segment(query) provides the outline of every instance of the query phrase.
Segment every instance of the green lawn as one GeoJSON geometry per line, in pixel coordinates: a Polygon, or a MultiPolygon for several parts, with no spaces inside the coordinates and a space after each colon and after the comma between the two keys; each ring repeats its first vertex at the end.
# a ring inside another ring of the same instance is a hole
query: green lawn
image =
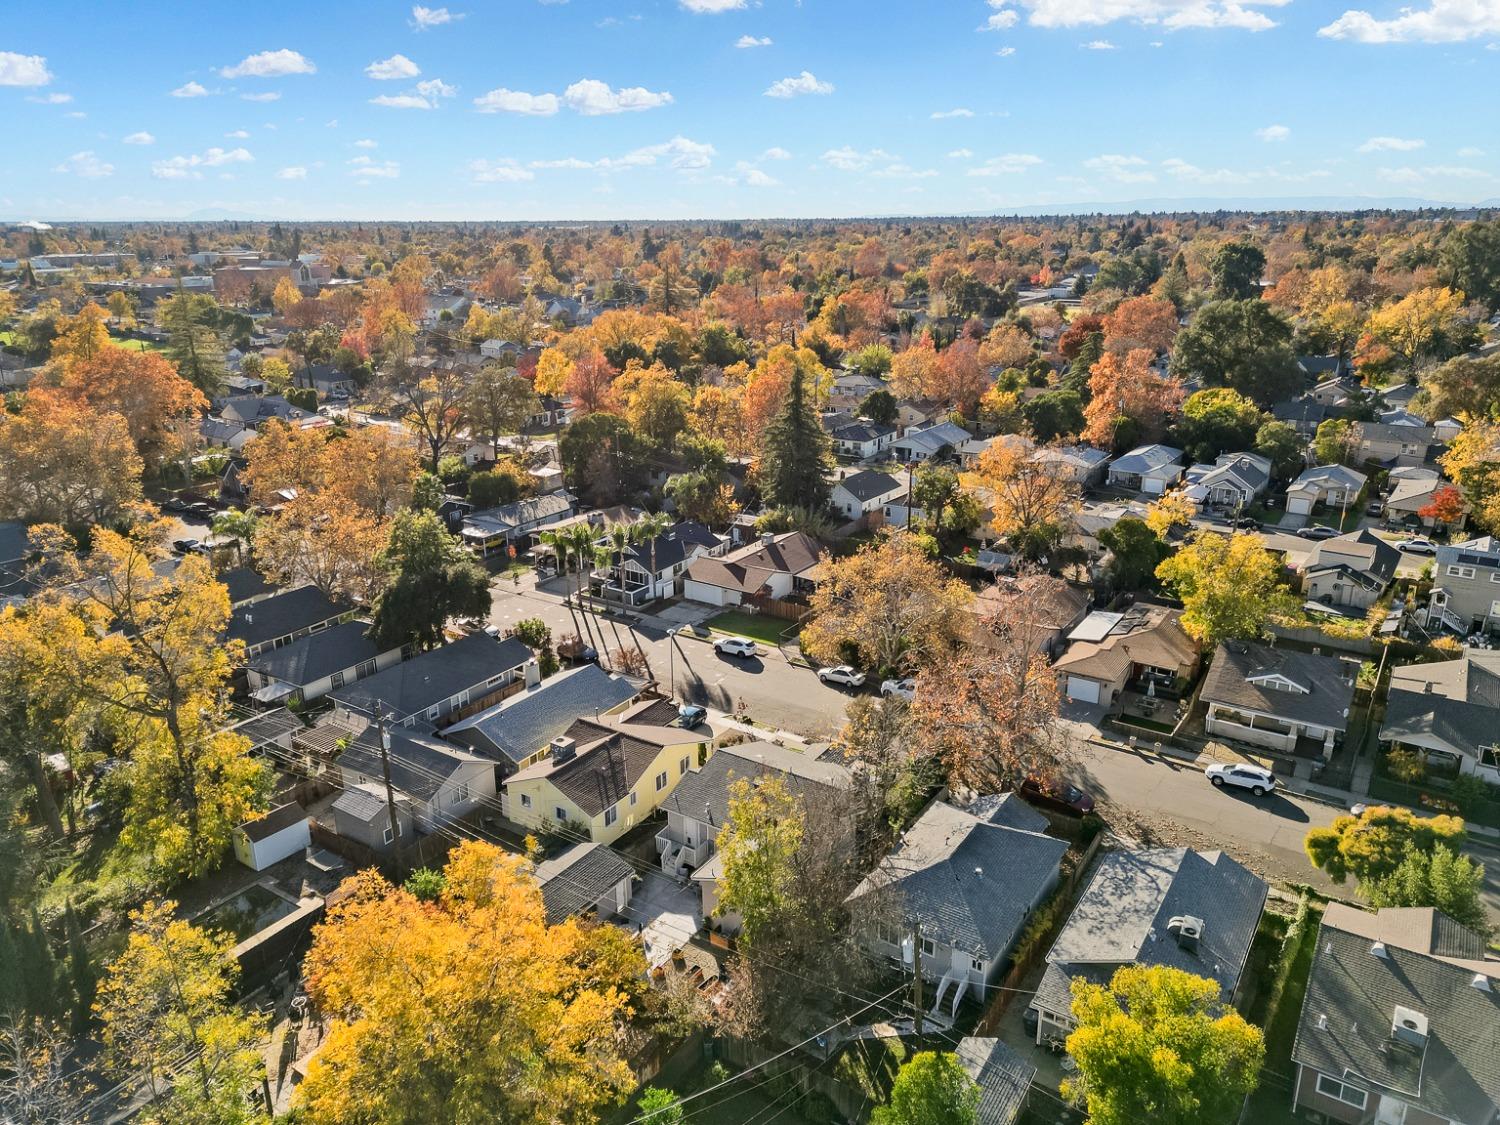
{"type": "Polygon", "coordinates": [[[729,611],[708,620],[706,624],[709,629],[721,633],[745,637],[773,647],[780,646],[785,631],[789,636],[795,633],[797,623],[768,615],[753,615],[738,611],[729,611]]]}

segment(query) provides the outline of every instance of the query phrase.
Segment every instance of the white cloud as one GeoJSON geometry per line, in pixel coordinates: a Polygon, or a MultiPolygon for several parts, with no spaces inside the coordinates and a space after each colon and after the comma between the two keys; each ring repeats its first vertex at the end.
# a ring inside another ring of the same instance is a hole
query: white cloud
{"type": "Polygon", "coordinates": [[[76,111],[71,111],[65,114],[65,116],[71,119],[83,119],[87,117],[87,114],[81,111],[74,110],[76,111]]]}
{"type": "Polygon", "coordinates": [[[248,101],[265,103],[280,100],[282,95],[278,92],[262,92],[260,93],[244,93],[240,95],[241,99],[248,101]]]}
{"type": "MultiPolygon", "coordinates": [[[[1099,26],[1125,21],[1146,25],[1160,25],[1170,31],[1221,28],[1260,31],[1268,30],[1277,24],[1260,9],[1282,7],[1290,0],[1014,0],[1018,7],[1025,10],[1032,26],[1051,28],[1099,26]]],[[[1010,10],[992,0],[992,7],[1010,10]]]]}
{"type": "Polygon", "coordinates": [[[30,87],[43,86],[52,81],[53,76],[48,69],[46,57],[38,55],[27,55],[6,51],[0,51],[0,86],[30,87]]]}
{"type": "Polygon", "coordinates": [[[872,170],[870,174],[873,177],[892,179],[923,179],[935,177],[940,174],[934,169],[918,170],[901,161],[897,161],[883,167],[872,170]]]}
{"type": "Polygon", "coordinates": [[[393,179],[398,177],[400,170],[398,163],[390,161],[378,162],[367,156],[361,155],[353,158],[346,163],[351,167],[351,174],[362,179],[393,179]]]}
{"type": "Polygon", "coordinates": [[[960,148],[947,153],[948,158],[953,159],[968,159],[973,157],[973,151],[967,148],[960,148]]]}
{"type": "Polygon", "coordinates": [[[316,73],[316,68],[313,63],[298,52],[284,48],[279,50],[262,52],[248,56],[237,64],[220,69],[220,73],[224,78],[258,77],[265,78],[316,73]]]}
{"type": "Polygon", "coordinates": [[[1085,49],[1095,51],[1111,51],[1117,49],[1115,45],[1108,40],[1100,39],[1096,39],[1080,44],[1085,49]]]}
{"type": "Polygon", "coordinates": [[[398,80],[416,77],[421,73],[420,68],[414,62],[404,55],[397,53],[385,59],[375,61],[367,65],[364,72],[368,78],[378,80],[398,80]]]}
{"type": "Polygon", "coordinates": [[[71,103],[73,99],[73,95],[66,93],[55,92],[44,95],[38,95],[28,96],[26,100],[33,103],[55,105],[71,103]]]}
{"type": "Polygon", "coordinates": [[[276,174],[276,178],[283,180],[302,180],[306,179],[307,173],[307,168],[302,166],[290,166],[280,169],[276,174]]]}
{"type": "Polygon", "coordinates": [[[1390,183],[1411,185],[1424,184],[1434,180],[1491,180],[1495,178],[1493,174],[1482,170],[1464,166],[1440,165],[1430,165],[1418,167],[1406,166],[1395,168],[1381,167],[1376,174],[1383,180],[1390,183]]]}
{"type": "Polygon", "coordinates": [[[1335,21],[1319,29],[1318,36],[1371,44],[1419,42],[1424,43],[1451,43],[1500,34],[1500,3],[1495,0],[1430,0],[1426,8],[1402,7],[1393,18],[1381,19],[1364,10],[1347,10],[1335,21]]]}
{"type": "Polygon", "coordinates": [[[774,146],[764,151],[760,156],[760,160],[787,160],[791,158],[792,154],[787,150],[778,146],[774,146]]]}
{"type": "Polygon", "coordinates": [[[995,53],[998,56],[1003,58],[1013,56],[1016,52],[1016,48],[1012,46],[1007,46],[999,48],[995,53]]]}
{"type": "Polygon", "coordinates": [[[1484,150],[1471,146],[1466,146],[1458,150],[1457,154],[1460,158],[1471,159],[1483,157],[1485,155],[1484,150]]]}
{"type": "Polygon", "coordinates": [[[549,169],[616,171],[631,168],[653,166],[667,157],[669,166],[681,171],[695,171],[709,167],[716,152],[711,144],[696,142],[679,135],[666,142],[633,150],[620,157],[605,157],[591,162],[572,157],[559,159],[530,161],[530,168],[549,169]]]}
{"type": "Polygon", "coordinates": [[[1163,168],[1170,174],[1178,179],[1201,184],[1218,184],[1243,182],[1246,177],[1242,174],[1223,168],[1210,170],[1202,168],[1179,158],[1169,158],[1163,162],[1163,168]]]}
{"type": "Polygon", "coordinates": [[[996,31],[1009,29],[1019,21],[1019,13],[1013,9],[1001,8],[989,15],[986,21],[978,30],[983,31],[996,31]]]}
{"type": "Polygon", "coordinates": [[[149,145],[154,144],[155,140],[154,136],[150,133],[145,131],[138,131],[122,138],[122,143],[130,145],[149,145]]]}
{"type": "Polygon", "coordinates": [[[379,95],[368,100],[370,104],[388,108],[430,110],[436,107],[429,99],[419,95],[411,94],[401,95],[379,95]]]}
{"type": "Polygon", "coordinates": [[[759,168],[749,167],[743,169],[744,181],[748,185],[758,187],[770,187],[779,186],[780,182],[759,168]]]}
{"type": "Polygon", "coordinates": [[[749,49],[772,46],[773,40],[769,37],[757,37],[747,34],[740,37],[735,43],[735,47],[741,49],[749,49]]]}
{"type": "Polygon", "coordinates": [[[535,116],[550,116],[557,113],[560,106],[559,98],[552,93],[536,94],[502,88],[498,88],[474,99],[474,104],[481,113],[504,112],[535,116]]]}
{"type": "Polygon", "coordinates": [[[354,146],[363,149],[373,149],[378,147],[378,143],[372,139],[365,138],[353,142],[354,146]]]}
{"type": "Polygon", "coordinates": [[[1389,151],[1412,151],[1425,147],[1425,141],[1417,138],[1403,138],[1388,136],[1378,136],[1370,138],[1357,148],[1360,153],[1369,153],[1389,151]]]}
{"type": "Polygon", "coordinates": [[[201,154],[174,157],[152,163],[151,170],[153,177],[160,179],[202,179],[199,169],[205,167],[220,167],[232,164],[253,162],[253,156],[248,150],[242,147],[227,150],[219,147],[211,147],[201,154]]]}
{"type": "Polygon", "coordinates": [[[533,180],[535,176],[533,172],[522,166],[513,159],[506,158],[495,161],[477,159],[470,162],[467,167],[475,183],[513,183],[533,180]]]}
{"type": "Polygon", "coordinates": [[[1207,3],[1191,4],[1166,17],[1162,22],[1171,31],[1193,28],[1204,29],[1226,28],[1259,32],[1275,28],[1278,24],[1264,13],[1246,5],[1226,0],[1222,3],[1207,3]]]}
{"type": "Polygon", "coordinates": [[[190,81],[172,91],[170,96],[181,98],[190,98],[208,96],[210,92],[206,88],[196,81],[190,81]]]}
{"type": "Polygon", "coordinates": [[[585,170],[597,168],[596,162],[587,161],[577,158],[570,157],[566,158],[543,160],[534,160],[530,162],[530,167],[540,169],[585,170]]]}
{"type": "Polygon", "coordinates": [[[680,5],[684,10],[701,14],[716,14],[741,9],[746,6],[746,0],[679,0],[680,5]]]}
{"type": "Polygon", "coordinates": [[[818,80],[811,72],[804,70],[799,75],[778,80],[763,92],[765,96],[785,99],[801,95],[830,95],[834,90],[833,84],[818,80]]]}
{"type": "Polygon", "coordinates": [[[568,86],[563,93],[561,102],[582,115],[593,116],[647,110],[670,104],[674,100],[669,92],[653,92],[640,87],[616,89],[597,79],[582,79],[568,86]]]}
{"type": "Polygon", "coordinates": [[[1144,158],[1134,155],[1112,154],[1104,154],[1087,159],[1083,163],[1086,168],[1103,174],[1116,182],[1127,183],[1140,183],[1153,182],[1155,178],[1154,174],[1145,169],[1148,163],[1144,158]]]}
{"type": "Polygon", "coordinates": [[[245,139],[249,137],[249,131],[242,129],[238,129],[224,134],[227,139],[245,139]]]}
{"type": "Polygon", "coordinates": [[[417,83],[416,89],[422,95],[434,98],[450,98],[456,95],[457,87],[438,79],[434,78],[417,83]]]}
{"type": "Polygon", "coordinates": [[[948,111],[939,111],[933,112],[930,116],[932,120],[938,120],[954,118],[971,118],[975,116],[972,110],[965,108],[956,108],[948,111]]]}
{"type": "Polygon", "coordinates": [[[893,161],[897,158],[882,149],[863,151],[856,150],[851,146],[846,145],[836,149],[831,149],[824,152],[821,158],[826,164],[843,171],[861,171],[878,161],[893,161]]]}
{"type": "Polygon", "coordinates": [[[1264,127],[1256,130],[1255,135],[1264,142],[1272,143],[1284,141],[1289,138],[1291,131],[1289,127],[1278,124],[1264,127]]]}
{"type": "Polygon", "coordinates": [[[463,13],[452,13],[447,7],[430,8],[418,5],[412,8],[411,26],[416,30],[421,31],[447,24],[464,18],[463,13]]]}
{"type": "Polygon", "coordinates": [[[1009,153],[986,160],[981,166],[969,169],[967,175],[984,177],[1019,174],[1044,163],[1042,159],[1034,154],[1016,153],[1009,153]]]}
{"type": "Polygon", "coordinates": [[[93,151],[87,150],[73,154],[54,168],[54,172],[69,173],[87,179],[95,179],[111,176],[115,170],[113,165],[98,158],[93,151]]]}

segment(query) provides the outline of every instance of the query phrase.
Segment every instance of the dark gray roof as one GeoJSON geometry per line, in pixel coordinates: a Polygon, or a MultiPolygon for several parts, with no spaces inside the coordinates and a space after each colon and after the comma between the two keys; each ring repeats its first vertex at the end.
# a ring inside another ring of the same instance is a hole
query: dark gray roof
{"type": "Polygon", "coordinates": [[[366,622],[349,621],[303,637],[286,645],[260,653],[247,662],[247,667],[264,675],[290,684],[304,686],[377,657],[380,649],[367,635],[370,626],[366,622]]]}
{"type": "Polygon", "coordinates": [[[465,690],[476,688],[490,678],[524,665],[532,656],[531,650],[515,638],[496,639],[482,632],[476,632],[402,662],[332,693],[331,698],[348,708],[373,716],[378,706],[403,717],[421,712],[465,690]]]}
{"type": "Polygon", "coordinates": [[[295,802],[288,802],[270,810],[261,817],[241,824],[239,828],[251,842],[258,842],[268,838],[293,825],[306,820],[307,814],[301,805],[295,802]]]}
{"type": "Polygon", "coordinates": [[[1272,416],[1276,420],[1291,424],[1300,422],[1309,426],[1316,426],[1336,412],[1330,407],[1309,398],[1293,398],[1274,404],[1271,409],[1272,416]]]}
{"type": "Polygon", "coordinates": [[[364,786],[354,786],[345,789],[333,802],[332,809],[366,823],[372,823],[377,816],[386,816],[387,804],[385,798],[372,787],[364,786]]]}
{"type": "Polygon", "coordinates": [[[1367,529],[1362,529],[1320,541],[1309,554],[1306,567],[1309,572],[1322,568],[1330,563],[1345,562],[1379,581],[1382,588],[1393,579],[1401,556],[1396,548],[1367,529]]]}
{"type": "MultiPolygon", "coordinates": [[[[422,735],[405,728],[389,727],[390,745],[388,753],[391,785],[397,792],[423,802],[429,801],[444,783],[466,765],[479,760],[459,749],[448,746],[432,736],[422,735]]],[[[348,745],[338,759],[338,767],[347,774],[357,773],[369,778],[383,781],[384,771],[377,726],[372,723],[348,745]]]]}
{"type": "Polygon", "coordinates": [[[1294,1062],[1371,1089],[1391,1091],[1402,1100],[1441,1118],[1465,1122],[1490,1122],[1500,1106],[1500,962],[1439,955],[1428,947],[1408,948],[1399,926],[1389,931],[1382,924],[1386,911],[1373,915],[1331,903],[1321,926],[1292,1055],[1294,1062]],[[1426,1047],[1393,1047],[1391,1033],[1398,1005],[1428,1018],[1426,1047]],[[1383,942],[1385,957],[1376,956],[1371,947],[1375,939],[1383,942]],[[1490,991],[1473,986],[1476,974],[1489,981],[1490,991]]]}
{"type": "Polygon", "coordinates": [[[1006,951],[1020,934],[1033,904],[1055,877],[1068,844],[1063,840],[993,824],[939,801],[934,803],[907,830],[896,850],[850,894],[851,900],[892,887],[899,896],[904,917],[919,921],[923,934],[988,961],[1006,951]]]}
{"type": "Polygon", "coordinates": [[[670,566],[675,566],[691,555],[696,548],[713,549],[721,543],[720,538],[704,525],[693,521],[679,521],[654,539],[641,542],[626,550],[627,557],[632,558],[645,569],[650,569],[653,563],[658,573],[670,566]]]}
{"type": "Polygon", "coordinates": [[[241,722],[230,728],[234,733],[242,735],[251,741],[251,750],[274,743],[282,736],[303,729],[303,724],[297,716],[285,708],[278,708],[252,717],[241,722]]]}
{"type": "Polygon", "coordinates": [[[258,598],[272,592],[275,588],[257,572],[249,567],[238,567],[219,573],[218,578],[228,589],[231,605],[237,605],[252,598],[258,598]]]}
{"type": "Polygon", "coordinates": [[[733,781],[768,776],[784,777],[789,792],[797,796],[810,789],[846,789],[850,784],[850,773],[844,766],[766,742],[751,742],[720,748],[701,768],[688,772],[660,807],[665,810],[674,810],[699,821],[720,825],[726,823],[728,808],[728,790],[733,781]]]}
{"type": "Polygon", "coordinates": [[[690,756],[693,736],[687,732],[640,726],[617,730],[580,718],[568,728],[567,734],[576,744],[575,756],[559,763],[554,758],[543,759],[512,776],[508,783],[542,777],[592,818],[626,797],[667,746],[678,745],[690,756]]]}
{"type": "Polygon", "coordinates": [[[1066,978],[1086,973],[1106,981],[1116,966],[1135,963],[1168,966],[1217,980],[1227,999],[1239,979],[1267,894],[1266,883],[1221,851],[1200,852],[1182,847],[1110,852],[1103,859],[1047,957],[1050,966],[1037,1000],[1060,1012],[1069,1011],[1066,978]],[[1197,951],[1184,950],[1168,931],[1168,922],[1175,916],[1194,916],[1205,922],[1197,951]]]}
{"type": "Polygon", "coordinates": [[[956,1054],[961,1065],[980,1088],[980,1098],[974,1125],[1012,1125],[1024,1107],[1036,1068],[1024,1060],[999,1039],[972,1037],[963,1038],[957,1045],[956,1054]]]}
{"type": "Polygon", "coordinates": [[[1459,660],[1398,667],[1392,671],[1385,719],[1379,736],[1384,740],[1401,739],[1417,735],[1431,735],[1459,750],[1476,751],[1478,746],[1497,742],[1497,710],[1500,706],[1500,652],[1485,650],[1467,650],[1459,660]]]}
{"type": "Polygon", "coordinates": [[[29,550],[27,525],[17,521],[0,521],[0,563],[12,563],[25,559],[29,550]]]}
{"type": "Polygon", "coordinates": [[[1014,792],[982,796],[969,805],[966,811],[989,824],[1029,832],[1044,833],[1050,822],[1044,815],[1033,808],[1014,792]]]}
{"type": "Polygon", "coordinates": [[[1249,642],[1224,642],[1218,647],[1201,693],[1204,701],[1245,708],[1291,720],[1341,731],[1347,729],[1348,710],[1352,704],[1358,665],[1353,661],[1329,655],[1314,654],[1249,642]],[[1306,691],[1282,690],[1268,683],[1251,681],[1263,677],[1281,677],[1306,691]]]}
{"type": "Polygon", "coordinates": [[[227,635],[252,647],[334,619],[352,610],[351,606],[333,601],[314,586],[303,586],[233,609],[227,635]]]}
{"type": "Polygon", "coordinates": [[[548,925],[556,925],[592,907],[624,880],[633,876],[634,869],[622,856],[606,846],[596,843],[577,843],[536,867],[535,876],[542,893],[548,925]]]}
{"type": "Polygon", "coordinates": [[[567,730],[581,716],[597,716],[635,697],[638,689],[624,678],[607,673],[591,662],[555,675],[444,731],[444,738],[460,743],[485,756],[521,763],[567,730]]]}
{"type": "Polygon", "coordinates": [[[863,502],[888,494],[902,487],[899,481],[888,474],[871,470],[865,470],[843,478],[838,484],[857,499],[863,502]]]}
{"type": "Polygon", "coordinates": [[[865,443],[894,434],[896,428],[888,424],[879,424],[862,420],[857,420],[838,427],[832,431],[832,436],[837,440],[856,443],[865,443]]]}

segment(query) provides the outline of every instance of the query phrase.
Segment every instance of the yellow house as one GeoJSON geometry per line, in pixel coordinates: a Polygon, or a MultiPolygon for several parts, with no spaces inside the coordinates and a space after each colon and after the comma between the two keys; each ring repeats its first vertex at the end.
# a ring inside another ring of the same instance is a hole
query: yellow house
{"type": "Polygon", "coordinates": [[[713,733],[706,728],[696,730],[622,722],[610,726],[580,718],[562,735],[552,740],[549,757],[514,773],[504,783],[504,805],[506,817],[528,829],[566,833],[574,837],[608,845],[653,814],[683,777],[713,754],[713,733]]]}

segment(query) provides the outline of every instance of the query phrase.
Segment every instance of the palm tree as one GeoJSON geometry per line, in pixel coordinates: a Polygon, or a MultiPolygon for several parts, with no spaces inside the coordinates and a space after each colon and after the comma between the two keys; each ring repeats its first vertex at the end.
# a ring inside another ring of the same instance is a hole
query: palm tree
{"type": "Polygon", "coordinates": [[[259,518],[253,511],[248,510],[230,509],[215,517],[211,522],[210,530],[213,535],[233,539],[237,562],[243,563],[246,551],[253,543],[254,536],[258,526],[259,518]]]}
{"type": "Polygon", "coordinates": [[[638,539],[648,541],[650,552],[650,567],[652,578],[651,601],[656,600],[655,582],[656,568],[656,541],[673,523],[665,513],[651,513],[645,515],[632,526],[632,532],[638,539]]]}
{"type": "Polygon", "coordinates": [[[589,620],[590,604],[585,600],[584,587],[589,580],[589,566],[593,561],[595,552],[594,531],[588,523],[581,523],[564,533],[565,546],[574,552],[577,562],[579,608],[592,645],[597,652],[602,652],[602,629],[597,640],[589,620]]]}

